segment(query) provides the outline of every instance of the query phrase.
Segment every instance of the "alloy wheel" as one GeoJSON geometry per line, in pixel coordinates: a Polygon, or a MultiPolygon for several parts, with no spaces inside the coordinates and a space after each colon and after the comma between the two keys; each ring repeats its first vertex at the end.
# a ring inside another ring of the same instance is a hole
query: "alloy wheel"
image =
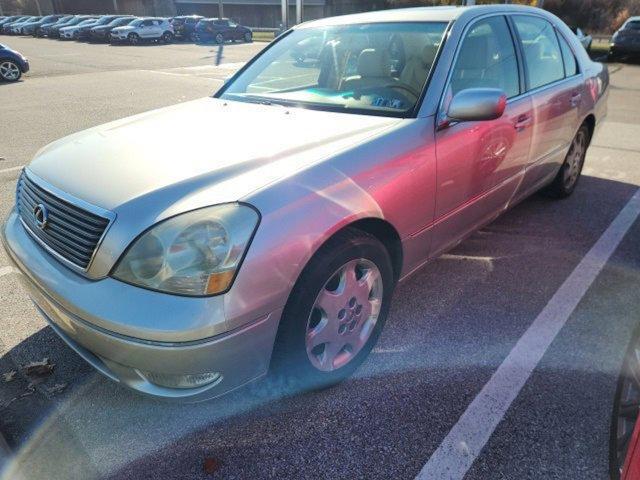
{"type": "Polygon", "coordinates": [[[0,64],[0,75],[4,80],[11,81],[15,81],[19,79],[20,75],[20,68],[13,62],[9,61],[5,61],[0,64]]]}
{"type": "Polygon", "coordinates": [[[586,151],[587,139],[585,131],[581,129],[575,137],[572,143],[564,166],[563,177],[563,181],[566,188],[570,189],[577,181],[581,171],[586,151]]]}
{"type": "Polygon", "coordinates": [[[135,45],[137,45],[139,42],[139,36],[136,34],[133,33],[128,36],[128,37],[130,44],[135,45]]]}
{"type": "Polygon", "coordinates": [[[317,296],[308,319],[305,342],[308,357],[313,366],[319,370],[327,372],[341,368],[351,361],[367,343],[374,329],[381,310],[383,295],[383,282],[381,273],[375,263],[363,258],[350,261],[337,270],[325,284],[317,296]]]}
{"type": "Polygon", "coordinates": [[[220,33],[216,35],[215,39],[218,44],[222,44],[224,41],[224,36],[220,33]]]}

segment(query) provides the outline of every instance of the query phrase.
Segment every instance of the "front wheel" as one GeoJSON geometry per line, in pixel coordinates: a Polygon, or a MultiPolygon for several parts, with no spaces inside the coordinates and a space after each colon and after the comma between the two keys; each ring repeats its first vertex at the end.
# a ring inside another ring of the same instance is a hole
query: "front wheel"
{"type": "Polygon", "coordinates": [[[393,269],[388,251],[378,239],[362,231],[349,229],[342,232],[326,243],[308,264],[292,291],[280,324],[273,355],[272,371],[283,376],[295,388],[312,388],[325,386],[341,381],[352,373],[365,359],[374,346],[384,326],[394,285],[393,269]]]}
{"type": "Polygon", "coordinates": [[[140,40],[140,38],[138,34],[134,33],[130,33],[128,36],[128,40],[131,45],[135,45],[139,44],[140,40]]]}
{"type": "Polygon", "coordinates": [[[582,170],[589,142],[589,130],[586,124],[583,124],[578,131],[573,140],[563,163],[554,180],[547,188],[547,192],[553,196],[559,198],[565,198],[572,194],[579,180],[582,170]]]}
{"type": "Polygon", "coordinates": [[[252,33],[250,32],[246,32],[244,35],[244,41],[247,43],[251,43],[252,41],[252,33]]]}
{"type": "Polygon", "coordinates": [[[0,60],[0,78],[6,81],[10,82],[14,82],[19,80],[22,73],[20,67],[14,62],[10,60],[0,60]]]}

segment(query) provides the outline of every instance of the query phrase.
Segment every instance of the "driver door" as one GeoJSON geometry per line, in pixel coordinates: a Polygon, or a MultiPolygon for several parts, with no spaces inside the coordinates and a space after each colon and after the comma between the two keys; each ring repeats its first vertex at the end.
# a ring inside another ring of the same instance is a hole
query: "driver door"
{"type": "Polygon", "coordinates": [[[478,20],[468,29],[459,49],[444,98],[438,128],[435,135],[437,164],[437,194],[433,243],[434,254],[444,250],[495,217],[508,206],[522,178],[528,161],[531,141],[532,101],[528,96],[521,96],[521,77],[513,38],[505,16],[499,15],[478,20]],[[499,119],[453,123],[446,122],[446,111],[451,100],[458,92],[471,88],[497,88],[503,91],[508,99],[504,113],[499,119]]]}

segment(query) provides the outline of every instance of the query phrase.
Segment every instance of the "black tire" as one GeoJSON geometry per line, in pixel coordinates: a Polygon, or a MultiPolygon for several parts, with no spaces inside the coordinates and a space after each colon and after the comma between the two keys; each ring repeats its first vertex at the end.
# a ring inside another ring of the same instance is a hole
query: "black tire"
{"type": "Polygon", "coordinates": [[[215,42],[218,44],[223,44],[225,40],[224,37],[225,36],[221,33],[217,33],[215,37],[215,42]]]}
{"type": "Polygon", "coordinates": [[[252,41],[252,32],[246,32],[244,35],[244,41],[247,43],[251,43],[252,41]]]}
{"type": "Polygon", "coordinates": [[[9,59],[0,59],[0,79],[7,82],[16,82],[20,79],[22,75],[22,71],[19,66],[13,60],[9,59]]]}
{"type": "Polygon", "coordinates": [[[346,229],[339,233],[322,246],[307,265],[293,288],[283,314],[277,333],[271,365],[271,372],[289,388],[294,389],[322,388],[339,382],[351,375],[366,358],[376,343],[385,323],[395,283],[391,258],[385,246],[375,237],[365,232],[355,229],[346,229]],[[331,371],[322,371],[313,365],[307,353],[306,343],[307,329],[316,300],[320,292],[342,266],[355,259],[364,259],[374,264],[381,275],[383,291],[379,314],[366,342],[356,354],[345,364],[331,371]]]}
{"type": "Polygon", "coordinates": [[[620,480],[620,474],[631,438],[631,434],[638,417],[640,406],[640,377],[633,375],[634,369],[639,373],[640,363],[635,351],[640,347],[640,328],[637,328],[628,347],[617,384],[612,415],[610,431],[609,466],[611,480],[620,480]],[[623,414],[623,408],[626,413],[623,414]]]}
{"type": "Polygon", "coordinates": [[[128,38],[128,40],[131,45],[135,45],[139,44],[140,40],[140,38],[138,34],[134,33],[130,33],[127,38],[128,38]]]}
{"type": "Polygon", "coordinates": [[[571,195],[575,189],[579,181],[584,163],[590,140],[590,135],[589,128],[586,123],[583,123],[576,134],[569,150],[562,165],[552,183],[544,190],[551,196],[557,198],[565,198],[571,195]],[[580,147],[580,153],[575,152],[580,147]],[[575,178],[570,173],[575,172],[575,178]],[[577,161],[577,166],[573,163],[577,161]]]}
{"type": "Polygon", "coordinates": [[[172,33],[168,31],[167,31],[163,33],[162,38],[163,42],[167,44],[172,42],[174,37],[172,33]]]}

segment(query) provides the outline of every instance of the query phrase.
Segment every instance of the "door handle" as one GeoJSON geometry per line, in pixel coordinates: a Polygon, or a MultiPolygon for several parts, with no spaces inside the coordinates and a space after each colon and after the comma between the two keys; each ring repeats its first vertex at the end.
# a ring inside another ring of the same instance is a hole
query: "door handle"
{"type": "Polygon", "coordinates": [[[531,116],[527,115],[528,114],[523,114],[518,117],[514,125],[514,129],[515,128],[517,132],[520,132],[527,128],[532,122],[531,116]]]}
{"type": "Polygon", "coordinates": [[[571,97],[571,101],[570,102],[572,107],[576,107],[579,105],[582,95],[580,92],[574,92],[571,97]]]}

